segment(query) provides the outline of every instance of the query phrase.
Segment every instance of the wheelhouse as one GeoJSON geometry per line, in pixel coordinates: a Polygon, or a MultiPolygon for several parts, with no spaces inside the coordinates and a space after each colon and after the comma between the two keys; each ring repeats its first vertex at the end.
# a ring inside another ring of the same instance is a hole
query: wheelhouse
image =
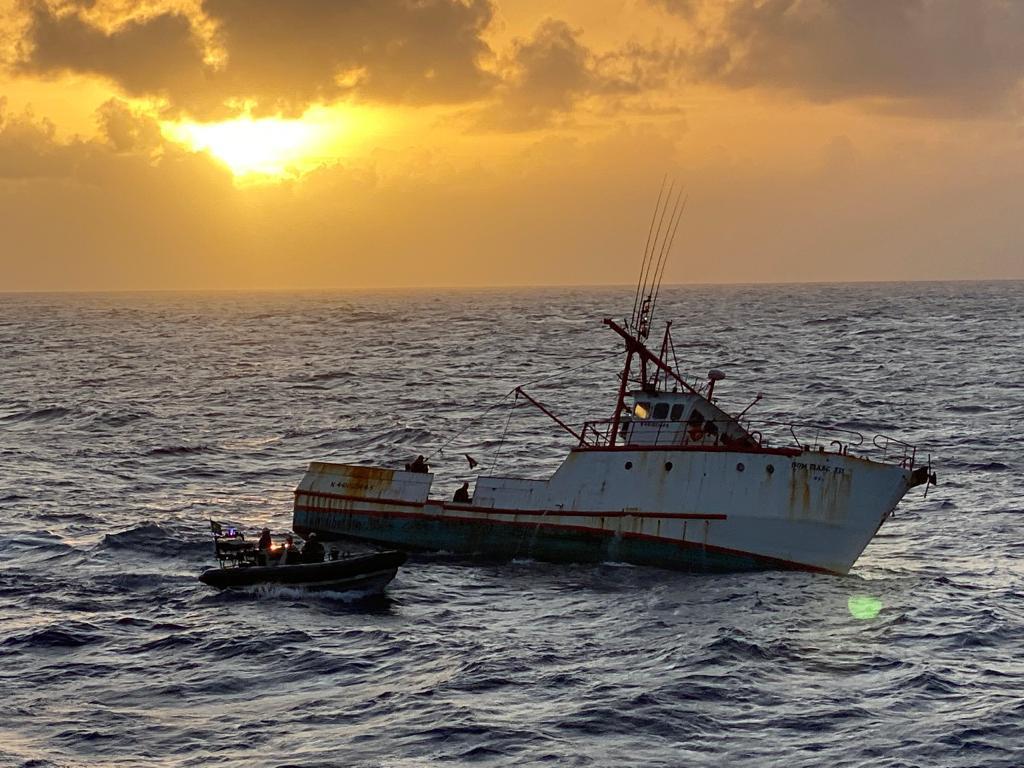
{"type": "Polygon", "coordinates": [[[735,419],[701,395],[693,392],[641,390],[627,393],[619,428],[619,438],[625,445],[724,445],[737,444],[750,440],[750,435],[735,419]]]}

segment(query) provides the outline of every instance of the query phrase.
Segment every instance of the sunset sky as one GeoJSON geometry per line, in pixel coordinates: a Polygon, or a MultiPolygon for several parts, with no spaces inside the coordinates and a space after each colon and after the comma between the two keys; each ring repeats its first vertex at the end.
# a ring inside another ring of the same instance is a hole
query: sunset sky
{"type": "Polygon", "coordinates": [[[256,0],[0,0],[0,290],[329,288],[629,283],[634,280],[659,186],[666,173],[685,186],[689,200],[665,279],[670,283],[1024,278],[1024,1],[998,0],[256,0]]]}

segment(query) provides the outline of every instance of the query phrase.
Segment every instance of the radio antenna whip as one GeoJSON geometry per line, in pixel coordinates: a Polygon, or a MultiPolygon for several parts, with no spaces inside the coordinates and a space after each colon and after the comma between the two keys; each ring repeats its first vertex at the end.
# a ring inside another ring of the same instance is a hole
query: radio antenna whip
{"type": "Polygon", "coordinates": [[[663,277],[664,271],[668,261],[667,257],[671,250],[674,240],[682,215],[685,210],[688,200],[688,194],[683,200],[675,219],[668,241],[666,253],[666,257],[662,263],[660,272],[657,277],[657,285],[651,307],[651,313],[652,317],[657,302],[663,277]]]}
{"type": "Polygon", "coordinates": [[[654,303],[660,286],[660,276],[663,272],[670,246],[670,240],[678,221],[678,217],[680,210],[680,202],[683,196],[683,191],[681,188],[674,202],[665,235],[662,240],[651,283],[651,293],[649,297],[649,312],[653,314],[654,303]]]}
{"type": "MultiPolygon", "coordinates": [[[[661,201],[664,191],[667,178],[667,172],[663,177],[655,209],[653,213],[647,240],[645,244],[644,255],[641,266],[640,275],[642,279],[645,266],[648,259],[648,251],[650,247],[651,238],[658,212],[661,206],[661,201]]],[[[638,303],[641,293],[641,280],[638,279],[633,308],[631,313],[631,317],[635,317],[638,303]]]]}
{"type": "Polygon", "coordinates": [[[646,339],[649,333],[649,311],[652,297],[650,289],[654,287],[652,283],[649,288],[648,279],[653,277],[655,273],[650,269],[654,262],[654,255],[658,248],[658,243],[662,241],[662,231],[664,220],[675,184],[674,179],[669,186],[664,205],[661,208],[650,254],[646,267],[641,276],[642,289],[640,293],[641,299],[635,311],[633,319],[633,328],[638,337],[646,339]]]}

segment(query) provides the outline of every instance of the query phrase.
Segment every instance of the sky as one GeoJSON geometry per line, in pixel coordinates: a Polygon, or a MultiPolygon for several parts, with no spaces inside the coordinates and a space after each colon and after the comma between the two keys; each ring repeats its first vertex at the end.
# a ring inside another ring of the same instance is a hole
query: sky
{"type": "Polygon", "coordinates": [[[0,291],[54,290],[382,288],[393,287],[629,284],[636,279],[655,202],[666,177],[687,203],[664,279],[669,283],[1023,279],[1024,261],[1024,3],[1017,0],[240,0],[0,0],[0,291]]]}

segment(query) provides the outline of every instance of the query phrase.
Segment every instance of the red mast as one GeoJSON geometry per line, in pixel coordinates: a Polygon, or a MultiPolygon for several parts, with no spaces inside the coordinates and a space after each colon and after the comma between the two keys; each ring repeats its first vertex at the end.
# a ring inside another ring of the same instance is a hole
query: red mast
{"type": "MultiPolygon", "coordinates": [[[[620,384],[610,439],[610,444],[615,446],[621,419],[621,413],[625,406],[625,398],[628,381],[628,377],[634,355],[639,356],[643,365],[650,364],[666,375],[666,381],[670,377],[683,388],[695,394],[700,393],[690,385],[665,361],[646,347],[642,341],[627,330],[611,319],[605,319],[603,323],[620,335],[626,341],[626,359],[620,384]]],[[[641,378],[640,384],[645,387],[648,383],[641,378]]]]}
{"type": "Polygon", "coordinates": [[[696,393],[664,360],[670,341],[670,321],[666,327],[661,356],[654,354],[644,345],[651,331],[654,312],[666,263],[686,202],[681,188],[673,198],[674,182],[669,185],[667,195],[663,180],[649,230],[635,295],[632,315],[626,329],[608,318],[603,323],[618,333],[626,342],[626,357],[621,376],[609,444],[615,446],[618,436],[634,355],[640,358],[639,384],[643,388],[656,388],[660,374],[666,373],[666,383],[670,376],[685,388],[696,393]],[[654,376],[648,379],[648,364],[655,366],[654,376]]]}

